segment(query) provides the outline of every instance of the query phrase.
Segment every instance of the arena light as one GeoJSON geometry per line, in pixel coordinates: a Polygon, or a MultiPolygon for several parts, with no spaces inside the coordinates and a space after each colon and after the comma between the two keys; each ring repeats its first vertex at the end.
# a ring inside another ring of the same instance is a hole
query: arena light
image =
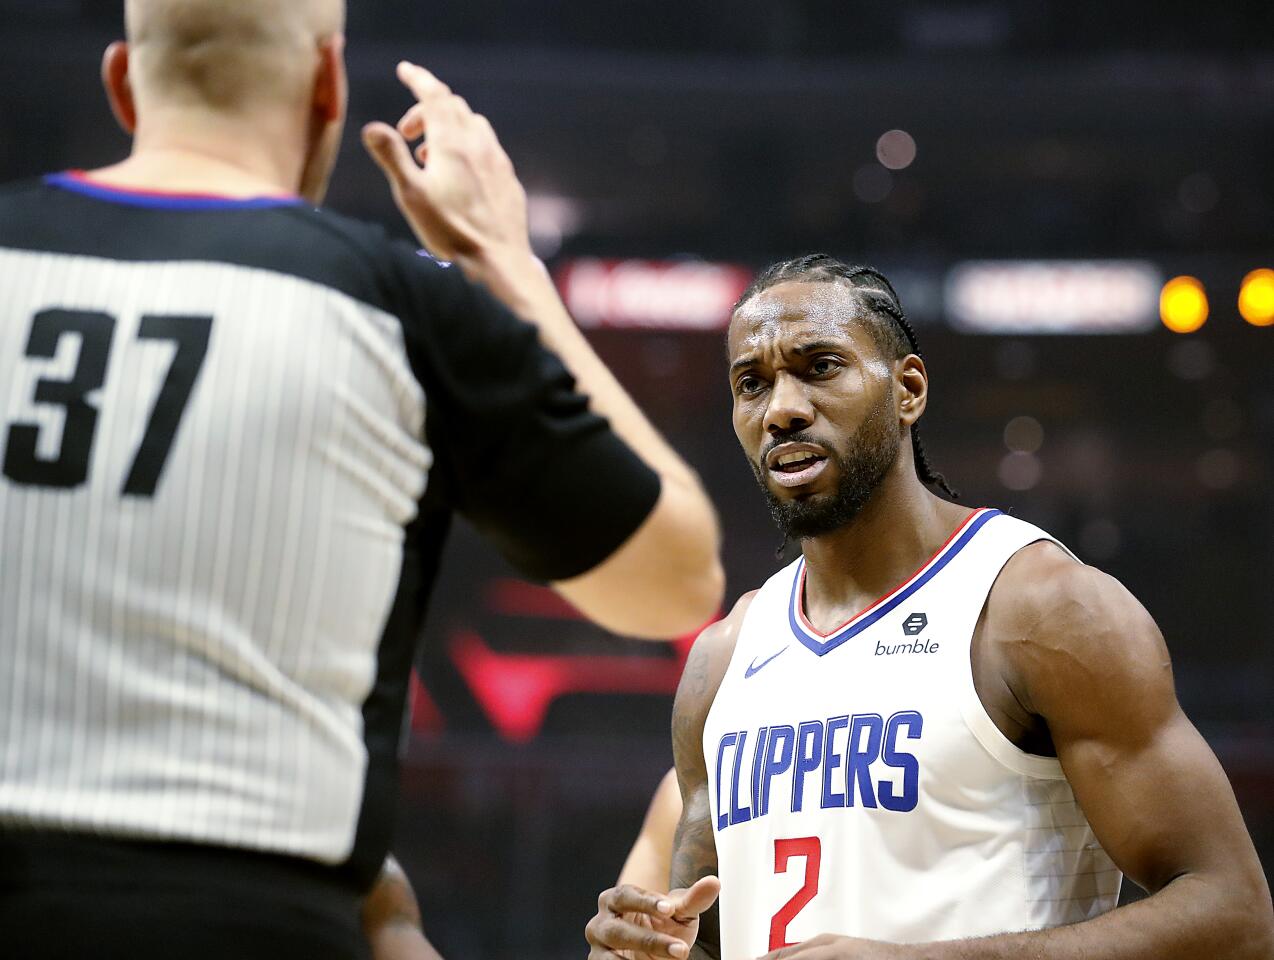
{"type": "Polygon", "coordinates": [[[965,332],[984,334],[1126,334],[1152,330],[1156,322],[1156,305],[1162,277],[1157,268],[1146,261],[972,261],[959,264],[948,273],[945,285],[946,312],[953,326],[965,332]]]}
{"type": "Polygon", "coordinates": [[[568,308],[581,327],[681,330],[711,330],[726,328],[731,308],[753,277],[753,271],[737,265],[692,260],[682,261],[620,260],[584,258],[567,262],[556,273],[557,285],[568,308]]]}
{"type": "Polygon", "coordinates": [[[1203,326],[1209,316],[1209,304],[1203,284],[1196,277],[1184,275],[1172,278],[1164,284],[1160,294],[1160,316],[1163,324],[1171,331],[1184,334],[1196,331],[1203,326]]]}
{"type": "Polygon", "coordinates": [[[532,192],[527,195],[527,214],[529,231],[535,252],[542,258],[550,258],[560,250],[564,239],[576,234],[584,224],[583,209],[579,202],[564,196],[532,192]]]}
{"type": "Polygon", "coordinates": [[[1242,282],[1238,302],[1238,307],[1240,314],[1246,322],[1254,326],[1263,327],[1274,325],[1274,270],[1262,268],[1249,272],[1242,282]]]}
{"type": "Polygon", "coordinates": [[[876,146],[876,156],[881,165],[891,170],[901,170],[910,166],[915,159],[917,151],[915,140],[906,130],[893,129],[884,133],[878,138],[876,146]]]}

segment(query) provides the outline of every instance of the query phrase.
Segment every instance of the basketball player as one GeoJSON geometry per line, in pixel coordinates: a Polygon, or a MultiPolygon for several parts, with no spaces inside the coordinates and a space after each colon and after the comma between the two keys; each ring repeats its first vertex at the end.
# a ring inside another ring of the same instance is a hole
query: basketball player
{"type": "Polygon", "coordinates": [[[673,708],[674,758],[685,808],[677,832],[669,894],[625,885],[605,892],[588,930],[593,960],[618,956],[755,958],[759,956],[827,960],[1017,960],[1267,958],[1274,956],[1274,915],[1265,878],[1224,773],[1176,702],[1166,648],[1151,618],[1119,583],[1078,561],[1044,531],[998,511],[957,506],[925,489],[943,480],[929,469],[915,430],[927,403],[928,373],[892,287],[880,273],[814,256],[774,265],[756,280],[733,312],[728,338],[734,429],[783,531],[800,542],[803,554],[701,635],[692,652],[673,708]],[[1150,892],[1148,898],[1114,912],[1123,873],[1150,892]]]}
{"type": "Polygon", "coordinates": [[[461,512],[526,575],[549,582],[588,616],[615,631],[670,636],[708,618],[720,599],[715,517],[694,475],[649,425],[576,331],[528,244],[524,193],[489,124],[425,70],[403,63],[398,74],[417,101],[399,130],[375,123],[364,138],[420,239],[449,269],[385,238],[384,232],[319,210],[346,114],[342,0],[129,0],[128,40],[107,50],[102,71],[113,111],[135,140],[131,157],[104,170],[60,174],[0,192],[0,894],[0,950],[6,958],[344,958],[365,954],[358,909],[389,848],[408,673],[450,515],[461,512]],[[427,134],[427,166],[417,164],[404,138],[427,134]]]}

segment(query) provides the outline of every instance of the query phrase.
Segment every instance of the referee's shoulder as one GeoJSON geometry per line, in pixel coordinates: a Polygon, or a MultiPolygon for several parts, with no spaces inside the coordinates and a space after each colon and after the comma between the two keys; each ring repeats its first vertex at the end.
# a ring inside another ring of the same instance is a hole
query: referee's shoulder
{"type": "Polygon", "coordinates": [[[410,312],[420,295],[457,281],[458,272],[423,253],[412,243],[393,236],[380,224],[345,215],[327,208],[297,205],[277,208],[276,214],[313,233],[317,240],[338,246],[350,259],[350,265],[359,268],[361,273],[375,283],[375,290],[371,298],[395,313],[410,312]]]}
{"type": "Polygon", "coordinates": [[[15,206],[34,201],[47,191],[47,186],[43,177],[29,177],[0,183],[0,206],[15,206]]]}

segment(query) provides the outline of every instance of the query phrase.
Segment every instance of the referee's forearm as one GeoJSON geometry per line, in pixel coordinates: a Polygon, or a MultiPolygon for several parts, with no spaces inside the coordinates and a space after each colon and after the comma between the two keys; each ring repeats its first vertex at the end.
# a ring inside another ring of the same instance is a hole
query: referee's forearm
{"type": "Polygon", "coordinates": [[[654,428],[591,347],[569,315],[542,263],[527,249],[494,252],[460,262],[470,280],[481,283],[515,313],[538,328],[543,345],[556,353],[574,376],[578,390],[589,398],[592,411],[607,418],[616,435],[661,479],[660,499],[642,527],[612,557],[611,574],[600,579],[585,577],[558,586],[568,599],[610,629],[635,636],[668,637],[698,628],[718,611],[724,591],[724,575],[719,556],[720,534],[715,511],[696,474],[654,428]]]}
{"type": "Polygon", "coordinates": [[[664,479],[699,489],[699,481],[694,472],[655,429],[593,350],[570,316],[543,264],[528,249],[491,251],[479,257],[467,258],[460,263],[469,279],[482,284],[516,314],[536,327],[544,344],[559,356],[575,378],[580,391],[590,398],[592,409],[608,419],[616,433],[664,479]]]}

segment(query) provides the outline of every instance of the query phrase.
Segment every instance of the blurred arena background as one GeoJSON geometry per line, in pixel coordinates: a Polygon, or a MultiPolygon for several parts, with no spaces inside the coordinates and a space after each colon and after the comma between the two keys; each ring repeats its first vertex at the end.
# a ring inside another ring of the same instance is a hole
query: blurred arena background
{"type": "MultiPolygon", "coordinates": [[[[721,333],[729,306],[756,267],[813,249],[879,265],[893,278],[923,340],[935,386],[925,434],[934,461],[972,505],[996,504],[1042,525],[1127,584],[1159,621],[1175,657],[1179,695],[1229,771],[1267,870],[1274,861],[1274,190],[1274,6],[1232,3],[1188,8],[1095,0],[832,2],[825,0],[647,3],[354,0],[350,13],[351,133],[369,118],[394,119],[407,104],[391,69],[404,56],[428,65],[492,119],[529,189],[534,238],[578,318],[628,388],[704,476],[725,523],[729,602],[771,572],[778,540],[731,432],[721,333]]],[[[583,955],[582,928],[634,836],[650,791],[671,761],[666,722],[685,644],[667,648],[615,641],[580,623],[548,592],[511,581],[497,558],[460,524],[454,532],[419,666],[397,847],[418,888],[431,936],[447,956],[548,960],[583,955]]],[[[97,85],[99,52],[120,31],[121,3],[101,0],[0,0],[0,181],[117,158],[126,148],[97,85]]],[[[379,175],[350,136],[329,203],[402,230],[379,175]]]]}

